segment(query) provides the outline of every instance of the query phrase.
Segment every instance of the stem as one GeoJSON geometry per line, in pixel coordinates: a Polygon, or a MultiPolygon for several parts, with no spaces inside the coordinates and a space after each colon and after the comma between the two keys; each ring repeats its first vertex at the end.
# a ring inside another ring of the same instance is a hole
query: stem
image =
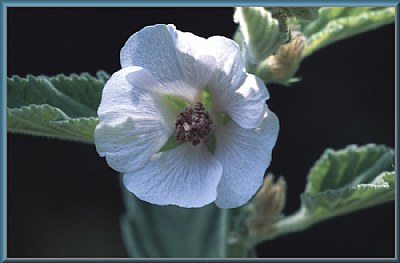
{"type": "Polygon", "coordinates": [[[306,211],[308,210],[303,207],[302,207],[295,213],[290,216],[287,217],[278,222],[276,226],[277,230],[276,235],[277,236],[283,235],[288,233],[297,232],[304,230],[309,227],[314,223],[315,223],[315,218],[310,217],[308,212],[306,211]]]}
{"type": "MultiPolygon", "coordinates": [[[[385,194],[383,196],[374,200],[370,202],[366,205],[362,203],[361,204],[357,203],[352,205],[341,208],[331,212],[327,212],[322,215],[316,215],[310,212],[306,208],[302,206],[298,211],[291,215],[281,220],[275,225],[276,231],[272,235],[266,236],[261,236],[252,238],[248,243],[250,247],[255,245],[260,242],[270,240],[286,234],[302,231],[317,223],[331,218],[349,213],[386,202],[387,202],[388,198],[385,194]]],[[[389,195],[392,193],[388,193],[388,197],[389,195]]]]}
{"type": "Polygon", "coordinates": [[[291,215],[282,219],[274,226],[276,230],[273,234],[269,234],[268,236],[263,236],[249,237],[247,240],[247,248],[255,247],[259,243],[264,241],[271,240],[283,235],[295,232],[303,231],[309,227],[317,221],[320,221],[312,217],[308,212],[306,208],[302,207],[298,211],[291,215]]]}
{"type": "Polygon", "coordinates": [[[227,213],[226,209],[221,209],[212,204],[206,206],[201,208],[182,208],[175,206],[160,206],[151,204],[140,200],[123,187],[123,196],[126,207],[126,213],[121,220],[122,236],[129,256],[143,258],[221,258],[226,256],[226,251],[227,213]]]}
{"type": "Polygon", "coordinates": [[[248,251],[248,249],[247,242],[243,241],[242,242],[238,242],[233,244],[228,245],[226,253],[226,257],[231,258],[243,258],[247,257],[248,251]]]}

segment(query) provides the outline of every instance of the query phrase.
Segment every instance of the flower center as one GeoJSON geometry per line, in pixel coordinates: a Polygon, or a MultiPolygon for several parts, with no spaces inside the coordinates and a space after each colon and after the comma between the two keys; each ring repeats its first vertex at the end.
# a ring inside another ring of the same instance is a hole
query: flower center
{"type": "Polygon", "coordinates": [[[207,144],[209,141],[208,136],[211,130],[212,121],[207,110],[201,102],[197,102],[192,106],[186,106],[184,110],[178,115],[175,123],[176,129],[175,137],[177,142],[190,142],[194,145],[197,145],[202,141],[207,144]]]}

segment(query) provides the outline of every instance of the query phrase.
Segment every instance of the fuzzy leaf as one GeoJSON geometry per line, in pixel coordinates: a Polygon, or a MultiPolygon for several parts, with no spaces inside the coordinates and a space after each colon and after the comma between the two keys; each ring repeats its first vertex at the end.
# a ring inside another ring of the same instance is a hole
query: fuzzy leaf
{"type": "Polygon", "coordinates": [[[303,53],[303,57],[309,56],[314,52],[319,49],[335,42],[354,35],[371,30],[390,23],[393,23],[395,18],[395,7],[326,7],[320,9],[319,18],[313,22],[305,26],[301,30],[302,32],[308,39],[305,49],[303,53]]]}
{"type": "Polygon", "coordinates": [[[304,230],[317,223],[327,219],[391,201],[395,200],[395,182],[394,159],[394,150],[382,145],[369,144],[361,147],[351,145],[342,150],[336,151],[330,149],[326,150],[321,157],[312,168],[308,176],[305,192],[301,194],[301,207],[294,213],[281,219],[273,225],[275,231],[271,232],[264,232],[259,236],[248,238],[248,242],[253,245],[265,240],[270,240],[282,235],[290,233],[304,230]]]}
{"type": "Polygon", "coordinates": [[[9,132],[51,137],[76,141],[89,143],[93,143],[93,132],[99,120],[95,117],[91,117],[71,118],[57,108],[51,106],[46,104],[41,105],[31,105],[13,109],[7,108],[7,116],[8,130],[9,132]]]}
{"type": "Polygon", "coordinates": [[[356,211],[360,209],[369,207],[390,201],[393,201],[395,196],[395,187],[394,183],[395,177],[395,171],[390,172],[384,172],[379,175],[372,181],[366,184],[360,184],[353,186],[349,186],[336,190],[327,190],[315,195],[310,195],[305,192],[302,196],[302,203],[313,216],[317,218],[326,218],[352,212],[356,211]]]}
{"type": "Polygon", "coordinates": [[[289,38],[289,32],[280,32],[278,22],[276,19],[272,18],[271,13],[262,7],[237,7],[235,13],[234,18],[235,22],[239,24],[239,35],[236,35],[236,39],[242,47],[245,53],[245,57],[247,62],[252,64],[256,64],[275,52],[281,44],[286,42],[289,38]]]}
{"type": "Polygon", "coordinates": [[[301,196],[303,207],[307,209],[308,213],[317,218],[325,218],[354,211],[389,201],[394,200],[394,151],[388,147],[370,144],[365,146],[359,147],[352,145],[340,151],[327,150],[311,170],[309,175],[305,192],[301,196]]]}
{"type": "Polygon", "coordinates": [[[10,108],[16,108],[33,104],[39,105],[46,104],[57,108],[72,118],[77,117],[97,117],[97,109],[100,102],[103,87],[105,82],[108,78],[107,74],[103,72],[98,72],[97,78],[93,77],[86,73],[79,75],[74,74],[67,76],[61,74],[53,77],[28,75],[26,78],[15,76],[7,79],[7,106],[10,108]]]}
{"type": "Polygon", "coordinates": [[[95,78],[86,73],[80,75],[72,74],[71,76],[59,75],[54,77],[40,76],[37,77],[30,75],[25,78],[14,76],[7,79],[7,131],[10,132],[51,137],[89,143],[93,143],[93,132],[98,122],[97,115],[97,108],[100,102],[103,87],[109,76],[103,72],[99,72],[95,78]]]}

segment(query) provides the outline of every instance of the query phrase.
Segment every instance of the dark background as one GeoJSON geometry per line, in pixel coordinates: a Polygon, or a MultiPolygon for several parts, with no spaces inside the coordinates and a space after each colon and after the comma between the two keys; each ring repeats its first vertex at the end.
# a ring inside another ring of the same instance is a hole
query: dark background
{"type": "MultiPolygon", "coordinates": [[[[394,24],[330,45],[304,60],[297,75],[303,80],[289,87],[277,85],[267,85],[271,96],[268,105],[280,118],[281,129],[269,171],[284,176],[288,184],[286,215],[294,212],[300,205],[299,195],[304,189],[306,176],[310,168],[326,148],[340,149],[349,144],[377,143],[394,147],[394,90],[394,24]]],[[[51,139],[9,134],[7,140],[7,178],[8,200],[7,245],[8,257],[126,257],[119,231],[119,219],[124,210],[117,173],[108,167],[104,159],[99,157],[94,146],[51,139]]],[[[92,74],[101,69],[111,74],[119,69],[119,51],[130,35],[147,25],[158,23],[174,23],[180,31],[189,31],[203,37],[218,35],[232,37],[236,27],[232,20],[233,8],[7,8],[7,75],[49,75],[88,72],[92,74]]],[[[392,202],[320,223],[301,233],[292,234],[264,243],[257,248],[260,257],[394,257],[394,202],[392,202]]]]}

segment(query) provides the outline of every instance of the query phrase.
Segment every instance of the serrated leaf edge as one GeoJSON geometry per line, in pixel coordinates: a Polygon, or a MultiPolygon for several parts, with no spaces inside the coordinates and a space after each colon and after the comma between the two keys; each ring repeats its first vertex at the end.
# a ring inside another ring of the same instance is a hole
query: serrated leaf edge
{"type": "Polygon", "coordinates": [[[46,104],[37,105],[32,103],[31,105],[19,107],[20,108],[7,108],[7,119],[11,113],[13,117],[18,119],[22,123],[29,123],[30,126],[37,127],[45,132],[39,132],[35,131],[19,129],[14,128],[7,125],[7,132],[17,133],[21,134],[30,135],[42,136],[54,138],[63,139],[80,142],[88,143],[92,144],[94,142],[93,137],[88,138],[79,133],[72,130],[61,128],[56,125],[52,125],[53,123],[56,124],[86,120],[92,121],[99,119],[96,117],[89,117],[71,118],[59,109],[50,105],[46,104]],[[31,108],[47,108],[50,110],[55,111],[66,119],[60,120],[55,119],[48,122],[52,128],[40,125],[35,122],[32,122],[26,119],[22,118],[16,114],[13,113],[20,112],[33,109],[31,108]],[[57,134],[52,131],[55,130],[65,135],[62,136],[57,134]]]}

